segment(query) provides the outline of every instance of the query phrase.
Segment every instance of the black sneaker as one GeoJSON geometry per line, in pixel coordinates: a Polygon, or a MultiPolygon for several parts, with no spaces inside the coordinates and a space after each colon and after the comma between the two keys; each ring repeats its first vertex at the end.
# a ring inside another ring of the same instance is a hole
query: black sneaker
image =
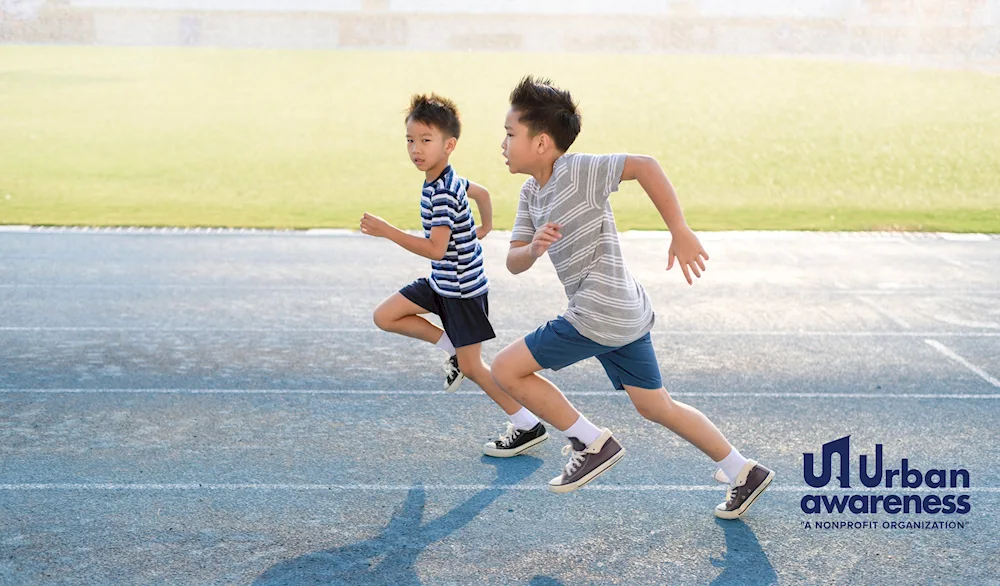
{"type": "Polygon", "coordinates": [[[544,425],[540,422],[529,430],[517,429],[513,424],[508,422],[505,433],[502,434],[498,440],[487,442],[483,447],[483,453],[488,456],[504,458],[516,456],[548,439],[549,435],[544,425]]]}
{"type": "Polygon", "coordinates": [[[460,370],[458,363],[457,355],[453,355],[447,360],[444,366],[446,377],[444,385],[444,390],[449,393],[454,392],[458,389],[466,377],[460,370]]]}
{"type": "Polygon", "coordinates": [[[753,460],[748,460],[729,489],[727,495],[727,501],[718,505],[714,511],[716,516],[723,519],[735,519],[741,517],[759,495],[765,490],[774,478],[775,473],[753,460]]]}
{"type": "Polygon", "coordinates": [[[601,435],[587,447],[576,438],[570,438],[571,444],[564,447],[562,455],[570,455],[570,461],[565,467],[563,473],[549,482],[549,490],[558,493],[565,493],[573,491],[583,486],[606,471],[620,460],[625,454],[625,450],[613,436],[609,429],[604,429],[601,435]]]}

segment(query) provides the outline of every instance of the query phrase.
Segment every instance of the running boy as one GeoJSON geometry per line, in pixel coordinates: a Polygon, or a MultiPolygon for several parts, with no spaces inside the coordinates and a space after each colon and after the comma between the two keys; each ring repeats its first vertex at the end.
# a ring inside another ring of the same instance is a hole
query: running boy
{"type": "Polygon", "coordinates": [[[715,508],[715,516],[727,519],[740,517],[774,478],[774,473],[753,460],[747,460],[700,411],[674,400],[664,390],[650,335],[655,318],[649,297],[624,264],[609,197],[623,180],[638,180],[672,233],[667,269],[678,263],[689,284],[704,271],[708,255],[686,223],[674,190],[654,158],[627,154],[598,155],[566,153],[581,130],[581,117],[568,91],[553,87],[550,80],[525,77],[512,92],[502,147],[510,172],[530,175],[522,187],[506,264],[513,274],[524,272],[547,251],[567,294],[569,303],[565,313],[503,349],[494,360],[492,374],[502,389],[534,413],[563,432],[572,443],[563,450],[571,458],[561,474],[548,483],[552,492],[572,492],[603,473],[622,458],[626,452],[608,429],[598,428],[576,410],[557,387],[537,373],[543,369],[557,370],[593,356],[600,361],[615,388],[627,392],[639,414],[670,429],[708,455],[723,470],[715,476],[730,483],[726,501],[715,508]]]}
{"type": "Polygon", "coordinates": [[[495,337],[488,316],[488,281],[483,265],[483,252],[479,242],[492,228],[492,209],[489,194],[486,189],[457,175],[449,164],[449,158],[456,146],[462,128],[456,106],[448,99],[433,94],[413,96],[406,118],[406,137],[410,159],[425,176],[420,203],[424,237],[407,234],[378,217],[365,212],[360,224],[361,231],[368,235],[387,238],[410,252],[431,260],[431,276],[414,281],[383,301],[374,311],[373,320],[380,329],[427,341],[447,352],[445,390],[453,393],[466,377],[481,387],[507,414],[510,422],[500,439],[483,445],[484,454],[497,457],[515,456],[549,438],[546,428],[535,416],[499,388],[481,357],[481,343],[495,337]],[[476,202],[484,224],[477,228],[468,202],[470,198],[476,202]],[[444,330],[419,315],[433,312],[441,317],[444,330]]]}

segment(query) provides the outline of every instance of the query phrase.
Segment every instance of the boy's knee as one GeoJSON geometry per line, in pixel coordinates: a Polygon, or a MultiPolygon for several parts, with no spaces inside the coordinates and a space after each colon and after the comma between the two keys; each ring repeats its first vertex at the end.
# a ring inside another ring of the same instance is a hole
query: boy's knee
{"type": "Polygon", "coordinates": [[[513,385],[514,379],[510,374],[512,370],[509,360],[501,353],[496,356],[491,367],[491,375],[495,383],[504,389],[508,389],[513,385]]]}
{"type": "Polygon", "coordinates": [[[465,376],[475,381],[482,378],[489,376],[486,370],[485,366],[480,357],[471,358],[459,356],[459,368],[465,376]]]}
{"type": "Polygon", "coordinates": [[[376,326],[382,330],[388,331],[390,325],[393,321],[387,311],[386,311],[381,308],[377,308],[373,313],[373,320],[376,326]]]}
{"type": "Polygon", "coordinates": [[[655,422],[662,418],[664,414],[663,410],[647,402],[636,404],[636,408],[639,414],[646,419],[655,422]]]}
{"type": "Polygon", "coordinates": [[[648,397],[641,401],[635,402],[635,406],[639,414],[646,419],[655,422],[660,422],[671,419],[676,410],[676,406],[670,397],[664,393],[658,393],[654,396],[648,397]]]}

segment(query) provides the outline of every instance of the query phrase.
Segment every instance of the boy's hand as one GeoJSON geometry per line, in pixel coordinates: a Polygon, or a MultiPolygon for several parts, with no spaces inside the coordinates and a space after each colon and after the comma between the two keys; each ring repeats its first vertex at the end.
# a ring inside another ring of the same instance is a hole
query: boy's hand
{"type": "Polygon", "coordinates": [[[482,240],[491,232],[492,228],[484,226],[478,226],[476,229],[477,239],[482,240]]]}
{"type": "Polygon", "coordinates": [[[381,218],[365,212],[360,222],[361,233],[377,237],[383,237],[387,236],[391,225],[381,218]]]}
{"type": "Polygon", "coordinates": [[[701,272],[706,270],[705,261],[709,260],[709,256],[694,233],[685,226],[683,230],[679,230],[675,233],[672,232],[672,239],[669,249],[667,270],[671,269],[675,260],[678,262],[688,283],[693,284],[691,273],[700,278],[701,272]]]}
{"type": "Polygon", "coordinates": [[[535,258],[539,258],[546,253],[550,246],[558,240],[562,236],[561,231],[562,226],[553,222],[548,222],[536,231],[532,241],[529,246],[529,254],[535,258]]]}

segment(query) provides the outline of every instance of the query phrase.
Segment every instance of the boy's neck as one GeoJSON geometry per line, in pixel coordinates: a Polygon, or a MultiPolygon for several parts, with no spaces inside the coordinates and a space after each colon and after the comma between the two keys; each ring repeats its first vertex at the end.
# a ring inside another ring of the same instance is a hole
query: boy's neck
{"type": "Polygon", "coordinates": [[[554,158],[547,159],[539,165],[540,166],[530,173],[536,180],[540,188],[543,188],[551,178],[554,171],[554,162],[565,153],[557,153],[554,158]]]}
{"type": "Polygon", "coordinates": [[[444,171],[448,166],[449,162],[448,158],[445,158],[437,165],[429,169],[425,172],[426,182],[430,183],[438,179],[444,171]]]}

